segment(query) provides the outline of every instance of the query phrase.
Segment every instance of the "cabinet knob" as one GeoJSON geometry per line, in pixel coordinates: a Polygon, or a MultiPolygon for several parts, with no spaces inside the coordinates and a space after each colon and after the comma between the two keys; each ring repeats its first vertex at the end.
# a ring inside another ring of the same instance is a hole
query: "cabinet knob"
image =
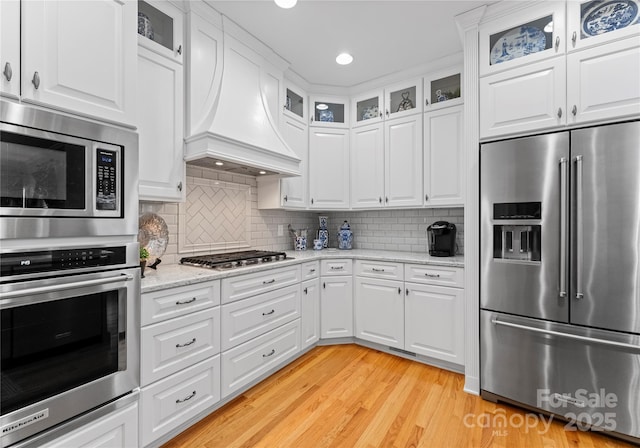
{"type": "Polygon", "coordinates": [[[557,114],[558,118],[561,118],[563,113],[562,110],[562,108],[558,108],[557,114]]]}
{"type": "Polygon", "coordinates": [[[429,200],[429,196],[427,195],[425,195],[425,201],[428,201],[429,200]]]}
{"type": "Polygon", "coordinates": [[[408,287],[405,291],[405,293],[408,297],[409,293],[409,291],[408,287]]]}
{"type": "Polygon", "coordinates": [[[315,199],[311,198],[311,204],[314,204],[314,200],[315,199]]]}
{"type": "Polygon", "coordinates": [[[36,90],[39,88],[40,82],[40,77],[38,72],[36,71],[32,79],[32,82],[36,90]]]}
{"type": "Polygon", "coordinates": [[[400,293],[402,292],[400,287],[398,287],[398,294],[402,294],[400,293]]]}
{"type": "Polygon", "coordinates": [[[388,197],[385,197],[385,203],[388,203],[389,201],[388,197]]]}
{"type": "Polygon", "coordinates": [[[379,198],[379,202],[381,205],[382,201],[382,199],[380,196],[379,198]]]}
{"type": "Polygon", "coordinates": [[[560,36],[557,36],[555,42],[555,46],[556,50],[558,50],[560,43],[560,36]]]}
{"type": "Polygon", "coordinates": [[[286,202],[288,201],[288,197],[286,194],[283,199],[284,199],[285,203],[286,202]]]}
{"type": "Polygon", "coordinates": [[[179,45],[179,46],[176,51],[178,53],[176,54],[182,55],[182,45],[179,45]]]}
{"type": "Polygon", "coordinates": [[[577,106],[575,105],[574,104],[571,111],[573,116],[576,116],[577,114],[577,106]]]}
{"type": "Polygon", "coordinates": [[[183,190],[183,186],[182,181],[180,181],[177,186],[177,189],[181,192],[183,190]]]}
{"type": "Polygon", "coordinates": [[[12,71],[11,64],[8,62],[6,62],[3,73],[8,81],[11,81],[12,77],[12,71]]]}
{"type": "Polygon", "coordinates": [[[388,118],[390,114],[388,108],[386,111],[386,115],[388,118]]]}
{"type": "Polygon", "coordinates": [[[308,294],[308,288],[305,287],[303,291],[304,291],[305,294],[308,294]]]}
{"type": "Polygon", "coordinates": [[[323,289],[326,289],[326,282],[323,282],[323,289]]]}
{"type": "Polygon", "coordinates": [[[428,106],[429,104],[429,100],[427,99],[425,99],[425,105],[428,106]]]}
{"type": "Polygon", "coordinates": [[[573,31],[571,41],[572,39],[572,45],[575,47],[577,39],[577,35],[576,31],[573,31]]]}

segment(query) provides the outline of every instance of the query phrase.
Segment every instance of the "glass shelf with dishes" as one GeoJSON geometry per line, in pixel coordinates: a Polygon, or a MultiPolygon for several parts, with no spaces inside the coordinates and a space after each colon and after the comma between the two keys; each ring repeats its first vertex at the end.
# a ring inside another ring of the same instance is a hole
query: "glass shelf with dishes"
{"type": "Polygon", "coordinates": [[[344,128],[348,127],[348,118],[349,110],[347,98],[330,96],[315,96],[310,98],[310,125],[315,126],[339,128],[344,128]]]}
{"type": "Polygon", "coordinates": [[[406,81],[385,87],[385,119],[390,119],[403,116],[411,115],[422,112],[423,84],[422,79],[406,81]]]}
{"type": "Polygon", "coordinates": [[[458,105],[463,102],[462,92],[461,88],[462,84],[461,68],[455,68],[449,70],[437,72],[429,75],[424,78],[424,102],[425,112],[436,109],[458,105]]]}
{"type": "Polygon", "coordinates": [[[183,46],[182,48],[183,18],[183,12],[173,5],[167,2],[149,2],[138,0],[138,43],[143,46],[153,51],[176,61],[182,62],[183,46]]]}
{"type": "Polygon", "coordinates": [[[370,92],[356,96],[352,98],[352,119],[353,127],[381,122],[384,116],[383,113],[384,109],[383,102],[383,90],[377,90],[379,91],[370,92]]]}
{"type": "Polygon", "coordinates": [[[567,37],[569,51],[598,45],[612,40],[640,34],[640,0],[590,0],[588,1],[571,1],[567,3],[567,37]]]}
{"type": "Polygon", "coordinates": [[[307,105],[306,94],[301,89],[285,80],[285,102],[283,110],[286,115],[290,117],[303,122],[306,124],[307,120],[307,111],[306,109],[307,105]]]}

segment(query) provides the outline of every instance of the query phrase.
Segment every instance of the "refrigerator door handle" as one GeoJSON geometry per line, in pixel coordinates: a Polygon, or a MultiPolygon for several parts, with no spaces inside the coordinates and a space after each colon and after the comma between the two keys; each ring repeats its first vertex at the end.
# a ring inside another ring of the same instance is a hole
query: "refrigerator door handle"
{"type": "Polygon", "coordinates": [[[576,199],[576,216],[575,216],[576,232],[576,299],[584,299],[584,294],[582,288],[583,252],[584,254],[583,229],[583,156],[579,155],[574,158],[576,165],[576,191],[575,195],[576,199]]]}
{"type": "Polygon", "coordinates": [[[640,346],[633,344],[602,339],[578,335],[528,326],[504,321],[495,318],[491,320],[492,324],[529,331],[552,336],[556,336],[568,339],[577,340],[589,343],[605,345],[630,350],[634,352],[640,353],[640,346]]]}
{"type": "Polygon", "coordinates": [[[559,295],[562,299],[567,297],[567,232],[568,227],[567,218],[568,190],[568,175],[567,177],[568,162],[567,158],[563,157],[560,160],[560,181],[561,185],[560,198],[560,276],[560,288],[559,295]]]}

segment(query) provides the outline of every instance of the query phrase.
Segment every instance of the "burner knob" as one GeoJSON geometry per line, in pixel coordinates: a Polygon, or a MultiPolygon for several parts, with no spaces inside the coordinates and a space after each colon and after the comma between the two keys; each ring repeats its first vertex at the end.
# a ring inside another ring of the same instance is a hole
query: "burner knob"
{"type": "Polygon", "coordinates": [[[247,264],[247,260],[241,260],[239,264],[242,266],[246,266],[247,264]]]}

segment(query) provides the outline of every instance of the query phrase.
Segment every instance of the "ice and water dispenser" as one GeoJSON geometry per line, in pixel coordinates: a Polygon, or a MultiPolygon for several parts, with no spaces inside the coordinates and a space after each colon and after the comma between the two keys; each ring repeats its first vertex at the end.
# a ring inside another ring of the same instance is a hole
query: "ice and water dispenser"
{"type": "Polygon", "coordinates": [[[513,260],[536,262],[541,262],[541,202],[519,202],[515,203],[493,203],[493,218],[494,224],[493,228],[494,236],[493,241],[494,259],[513,260]]]}

